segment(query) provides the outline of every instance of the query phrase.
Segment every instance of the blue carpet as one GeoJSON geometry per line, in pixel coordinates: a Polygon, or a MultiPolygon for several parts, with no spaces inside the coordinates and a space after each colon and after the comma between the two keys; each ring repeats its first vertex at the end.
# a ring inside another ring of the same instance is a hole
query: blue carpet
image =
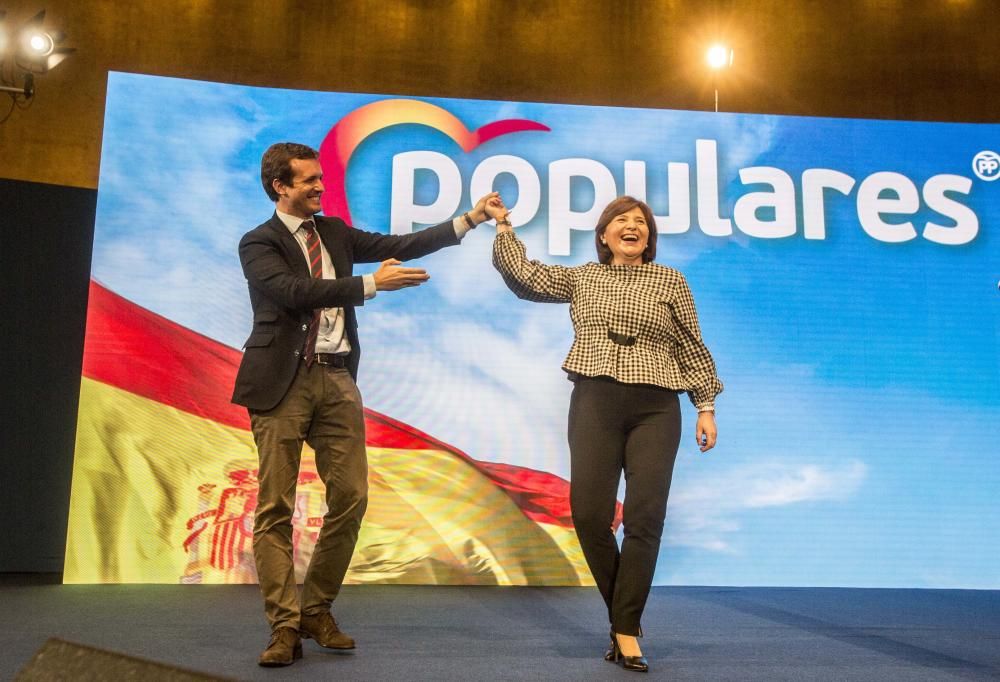
{"type": "MultiPolygon", "coordinates": [[[[596,590],[581,588],[529,588],[386,586],[346,586],[334,609],[342,628],[359,641],[356,654],[334,654],[306,641],[304,659],[285,669],[261,669],[255,659],[269,638],[256,586],[173,586],[151,585],[77,586],[0,583],[0,597],[6,614],[0,658],[0,679],[12,679],[50,636],[211,674],[246,680],[344,679],[349,680],[586,680],[636,679],[634,675],[601,660],[607,637],[606,617],[596,590]]],[[[637,679],[849,681],[854,680],[1000,680],[1000,591],[670,587],[654,589],[647,607],[642,645],[651,663],[651,674],[637,679]]]]}

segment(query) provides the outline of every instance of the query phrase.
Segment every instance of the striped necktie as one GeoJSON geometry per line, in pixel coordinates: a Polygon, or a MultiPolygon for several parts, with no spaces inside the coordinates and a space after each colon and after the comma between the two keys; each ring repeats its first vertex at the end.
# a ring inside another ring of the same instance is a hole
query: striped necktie
{"type": "MultiPolygon", "coordinates": [[[[321,242],[312,220],[306,220],[300,226],[306,231],[306,243],[311,276],[318,279],[323,277],[321,242]]],[[[307,367],[311,366],[314,359],[315,349],[319,328],[321,313],[321,309],[315,309],[309,324],[303,351],[303,356],[307,367]]]]}

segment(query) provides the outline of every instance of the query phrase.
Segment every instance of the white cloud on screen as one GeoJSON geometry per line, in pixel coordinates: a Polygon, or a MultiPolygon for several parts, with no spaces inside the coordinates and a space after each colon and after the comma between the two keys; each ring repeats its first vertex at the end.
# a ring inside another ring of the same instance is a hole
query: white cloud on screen
{"type": "Polygon", "coordinates": [[[522,104],[517,102],[500,102],[495,113],[489,120],[502,120],[514,118],[520,118],[524,117],[522,104]]]}
{"type": "Polygon", "coordinates": [[[448,249],[425,265],[432,278],[429,284],[456,312],[463,310],[473,311],[482,316],[486,310],[498,308],[509,308],[513,296],[504,284],[500,276],[492,266],[492,246],[496,228],[489,224],[483,224],[466,235],[459,247],[448,249]]]}
{"type": "Polygon", "coordinates": [[[718,552],[733,552],[732,537],[741,530],[740,517],[759,509],[786,506],[809,502],[846,500],[856,493],[866,478],[867,466],[859,459],[851,459],[841,464],[818,464],[794,460],[776,459],[719,471],[672,487],[665,538],[667,544],[693,547],[718,552]]]}
{"type": "Polygon", "coordinates": [[[734,116],[728,118],[723,127],[726,131],[719,136],[726,140],[724,149],[719,150],[734,170],[757,164],[761,156],[771,149],[780,120],[774,116],[759,116],[755,117],[734,116]]]}
{"type": "Polygon", "coordinates": [[[101,249],[102,260],[122,264],[119,272],[112,267],[95,270],[95,278],[103,285],[134,302],[194,331],[236,348],[241,346],[250,328],[250,311],[246,288],[233,247],[221,257],[230,259],[231,263],[220,263],[220,255],[205,251],[194,251],[169,239],[151,238],[141,245],[131,245],[125,240],[109,243],[101,249]]]}
{"type": "Polygon", "coordinates": [[[259,184],[255,169],[239,164],[238,155],[267,124],[267,116],[252,99],[234,98],[231,90],[219,87],[184,89],[189,107],[179,109],[158,107],[155,98],[166,96],[164,92],[119,99],[112,127],[128,125],[128,135],[111,136],[106,147],[99,192],[102,196],[96,229],[93,276],[104,285],[140,305],[226,344],[239,347],[248,328],[249,304],[234,245],[249,227],[260,222],[261,205],[240,198],[259,184]],[[190,117],[197,111],[196,124],[190,117]]]}
{"type": "Polygon", "coordinates": [[[541,306],[525,315],[509,337],[488,324],[472,319],[457,322],[395,312],[365,312],[361,330],[365,353],[359,381],[368,406],[410,424],[462,450],[476,459],[506,462],[548,471],[568,478],[568,460],[566,456],[566,416],[571,386],[559,366],[569,345],[561,330],[569,325],[566,319],[554,324],[545,314],[565,314],[565,310],[541,306]]]}

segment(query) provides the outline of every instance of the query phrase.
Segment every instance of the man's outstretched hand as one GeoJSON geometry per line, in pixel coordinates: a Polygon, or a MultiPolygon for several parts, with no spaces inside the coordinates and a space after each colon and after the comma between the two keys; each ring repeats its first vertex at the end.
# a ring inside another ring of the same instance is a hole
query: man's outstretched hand
{"type": "Polygon", "coordinates": [[[400,267],[401,261],[394,259],[387,259],[381,263],[380,267],[373,273],[377,291],[391,291],[409,287],[418,286],[429,279],[429,275],[423,268],[400,267]]]}

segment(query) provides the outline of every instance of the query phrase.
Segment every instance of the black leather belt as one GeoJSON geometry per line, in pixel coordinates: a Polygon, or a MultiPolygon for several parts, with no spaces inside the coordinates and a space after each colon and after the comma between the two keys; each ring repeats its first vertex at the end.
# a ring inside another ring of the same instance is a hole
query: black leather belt
{"type": "Polygon", "coordinates": [[[608,330],[607,337],[615,343],[622,346],[634,346],[637,340],[635,336],[627,336],[608,330]]]}
{"type": "Polygon", "coordinates": [[[313,360],[316,364],[338,368],[346,368],[346,355],[327,353],[315,353],[313,360]]]}

